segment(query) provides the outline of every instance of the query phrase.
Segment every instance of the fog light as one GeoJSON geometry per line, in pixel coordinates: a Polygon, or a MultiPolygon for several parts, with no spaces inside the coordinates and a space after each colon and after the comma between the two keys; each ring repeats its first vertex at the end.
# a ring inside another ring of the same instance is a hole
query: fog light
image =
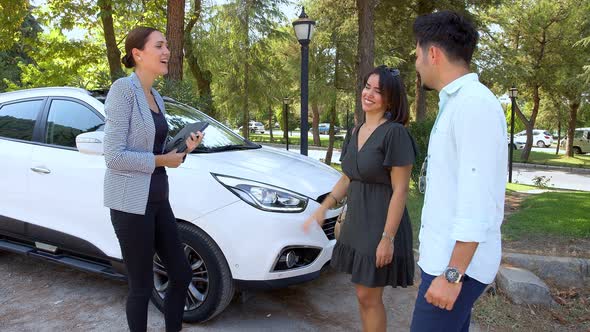
{"type": "Polygon", "coordinates": [[[291,268],[295,266],[299,259],[299,258],[294,251],[288,251],[286,255],[286,264],[288,268],[291,268]]]}
{"type": "Polygon", "coordinates": [[[278,271],[283,271],[306,266],[312,263],[319,255],[321,251],[321,248],[311,247],[288,247],[283,249],[277,258],[275,263],[271,272],[278,271]]]}

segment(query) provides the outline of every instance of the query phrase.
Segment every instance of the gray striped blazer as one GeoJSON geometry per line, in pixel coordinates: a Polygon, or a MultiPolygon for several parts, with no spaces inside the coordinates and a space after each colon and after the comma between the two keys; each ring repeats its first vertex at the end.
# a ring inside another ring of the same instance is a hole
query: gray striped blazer
{"type": "MultiPolygon", "coordinates": [[[[107,169],[104,180],[104,205],[108,208],[125,212],[144,215],[148,198],[151,176],[155,168],[155,156],[152,151],[155,137],[155,125],[144,93],[139,80],[135,73],[127,77],[121,78],[114,82],[110,89],[105,102],[106,120],[104,142],[104,154],[107,169]]],[[[161,112],[164,112],[164,103],[162,98],[153,87],[152,92],[161,112]]]]}

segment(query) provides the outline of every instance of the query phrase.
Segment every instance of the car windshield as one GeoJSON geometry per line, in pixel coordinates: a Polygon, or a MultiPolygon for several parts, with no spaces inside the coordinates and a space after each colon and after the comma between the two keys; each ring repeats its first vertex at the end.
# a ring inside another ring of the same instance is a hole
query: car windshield
{"type": "Polygon", "coordinates": [[[231,150],[259,148],[260,145],[249,142],[220,123],[212,118],[192,107],[174,101],[166,100],[166,116],[169,127],[169,136],[172,137],[182,129],[186,124],[201,121],[205,121],[210,124],[205,130],[205,135],[201,144],[193,153],[206,152],[215,152],[231,150]]]}

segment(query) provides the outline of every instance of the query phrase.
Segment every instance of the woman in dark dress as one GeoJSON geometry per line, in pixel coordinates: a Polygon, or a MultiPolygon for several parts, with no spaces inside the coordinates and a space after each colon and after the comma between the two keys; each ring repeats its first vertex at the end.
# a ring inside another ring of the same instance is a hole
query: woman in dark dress
{"type": "Polygon", "coordinates": [[[380,65],[367,75],[362,93],[362,107],[365,114],[365,122],[354,128],[346,137],[341,156],[343,175],[321,205],[303,225],[306,231],[316,223],[321,227],[325,218],[325,211],[347,196],[348,207],[345,222],[342,227],[340,236],[334,248],[331,263],[332,267],[339,271],[351,274],[351,280],[355,285],[364,331],[386,331],[386,316],[382,298],[383,290],[386,285],[406,287],[413,284],[414,268],[411,225],[405,205],[409,188],[410,175],[416,152],[415,143],[405,127],[409,117],[406,94],[399,70],[380,65]]]}

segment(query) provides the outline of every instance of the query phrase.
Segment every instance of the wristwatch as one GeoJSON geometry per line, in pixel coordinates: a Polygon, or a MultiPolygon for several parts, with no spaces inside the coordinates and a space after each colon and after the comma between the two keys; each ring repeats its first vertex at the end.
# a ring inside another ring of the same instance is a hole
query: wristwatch
{"type": "Polygon", "coordinates": [[[457,268],[451,267],[447,267],[443,274],[445,278],[449,283],[453,283],[456,284],[464,281],[464,275],[459,272],[457,268]]]}

